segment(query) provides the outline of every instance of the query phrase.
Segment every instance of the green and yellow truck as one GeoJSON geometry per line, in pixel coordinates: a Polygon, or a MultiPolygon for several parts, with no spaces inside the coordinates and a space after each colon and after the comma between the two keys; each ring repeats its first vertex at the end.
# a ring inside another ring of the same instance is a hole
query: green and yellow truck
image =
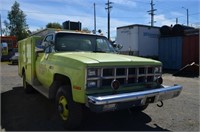
{"type": "Polygon", "coordinates": [[[18,65],[19,69],[19,74],[23,79],[23,86],[26,93],[31,93],[35,89],[48,98],[48,99],[55,100],[56,107],[59,118],[63,121],[66,127],[70,128],[74,128],[80,125],[83,117],[83,108],[86,107],[95,112],[103,112],[124,109],[130,109],[130,111],[141,111],[147,108],[150,103],[161,102],[164,100],[176,97],[181,93],[182,87],[181,85],[165,86],[162,85],[162,63],[158,61],[150,59],[133,56],[124,55],[116,53],[116,47],[120,48],[120,45],[113,46],[107,38],[103,36],[73,31],[65,31],[50,29],[45,29],[44,31],[22,40],[18,42],[19,54],[19,61],[18,65]]]}

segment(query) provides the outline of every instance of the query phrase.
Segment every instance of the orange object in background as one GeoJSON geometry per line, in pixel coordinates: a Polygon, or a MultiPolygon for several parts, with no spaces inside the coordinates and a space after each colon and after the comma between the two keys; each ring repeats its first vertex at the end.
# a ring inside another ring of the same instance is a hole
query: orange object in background
{"type": "Polygon", "coordinates": [[[192,64],[190,63],[195,62],[197,64],[199,64],[199,35],[191,35],[189,36],[184,36],[183,40],[182,55],[182,65],[184,66],[188,64],[192,64]]]}
{"type": "Polygon", "coordinates": [[[17,40],[15,36],[2,36],[1,38],[1,42],[6,42],[8,45],[8,49],[9,49],[17,48],[17,40]]]}
{"type": "Polygon", "coordinates": [[[2,61],[6,60],[6,61],[10,59],[11,56],[13,56],[13,53],[14,55],[16,50],[13,50],[18,48],[17,44],[17,40],[15,36],[2,36],[1,38],[0,36],[1,44],[0,42],[1,46],[1,49],[0,49],[2,53],[1,60],[2,61]]]}

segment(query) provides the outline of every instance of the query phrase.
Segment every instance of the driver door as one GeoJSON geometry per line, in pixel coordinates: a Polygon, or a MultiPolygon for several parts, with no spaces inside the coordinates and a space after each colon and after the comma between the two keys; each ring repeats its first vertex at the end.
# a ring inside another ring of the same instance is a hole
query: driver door
{"type": "Polygon", "coordinates": [[[43,51],[45,52],[38,52],[38,54],[36,60],[36,74],[39,82],[45,87],[49,87],[51,81],[49,76],[51,68],[49,61],[48,62],[50,55],[51,57],[52,48],[50,43],[54,40],[54,38],[53,34],[49,34],[51,35],[47,35],[41,45],[42,45],[42,46],[44,50],[43,51]]]}

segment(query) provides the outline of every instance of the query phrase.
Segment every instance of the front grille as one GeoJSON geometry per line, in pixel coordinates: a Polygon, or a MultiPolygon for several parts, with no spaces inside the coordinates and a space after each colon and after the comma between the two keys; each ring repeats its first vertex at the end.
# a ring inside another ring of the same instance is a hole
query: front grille
{"type": "Polygon", "coordinates": [[[104,77],[109,76],[114,76],[114,69],[110,68],[106,68],[108,69],[103,69],[103,76],[106,76],[104,77]]]}
{"type": "MultiPolygon", "coordinates": [[[[121,86],[126,85],[134,84],[145,83],[154,82],[156,77],[161,76],[161,70],[157,73],[155,73],[155,68],[159,68],[161,67],[149,66],[147,67],[129,67],[125,68],[121,67],[114,67],[96,68],[92,68],[97,70],[97,74],[94,78],[94,76],[87,76],[87,81],[97,81],[97,87],[99,87],[110,86],[112,81],[114,80],[118,80],[119,81],[121,86]]],[[[88,69],[90,69],[89,67],[88,69]]]]}

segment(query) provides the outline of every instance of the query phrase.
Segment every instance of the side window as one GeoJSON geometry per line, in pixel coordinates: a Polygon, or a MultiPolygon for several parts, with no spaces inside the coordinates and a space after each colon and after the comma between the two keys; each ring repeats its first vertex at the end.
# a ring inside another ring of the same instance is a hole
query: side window
{"type": "Polygon", "coordinates": [[[42,44],[45,48],[45,52],[48,53],[55,52],[55,47],[53,46],[49,46],[49,42],[53,40],[53,35],[50,35],[46,36],[46,38],[44,40],[43,44],[42,44]]]}
{"type": "Polygon", "coordinates": [[[45,39],[44,41],[47,42],[53,40],[53,35],[48,35],[45,39]]]}

